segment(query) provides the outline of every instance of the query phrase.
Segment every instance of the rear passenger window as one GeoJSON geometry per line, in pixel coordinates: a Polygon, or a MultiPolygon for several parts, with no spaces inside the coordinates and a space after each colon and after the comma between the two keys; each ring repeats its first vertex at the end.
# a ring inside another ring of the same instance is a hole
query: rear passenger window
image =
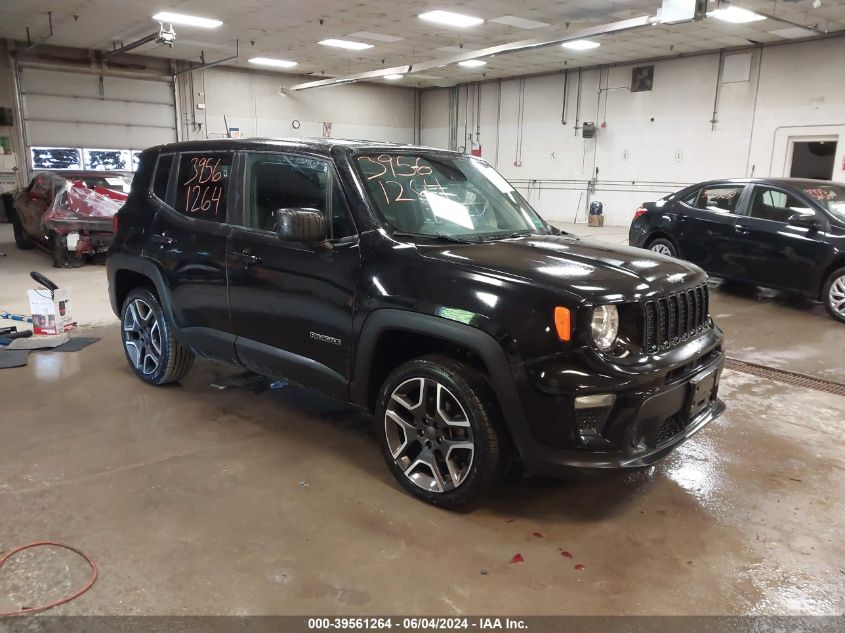
{"type": "Polygon", "coordinates": [[[718,187],[709,187],[702,190],[696,205],[697,208],[718,212],[734,212],[736,208],[741,194],[743,190],[743,186],[720,186],[718,187]]]}
{"type": "Polygon", "coordinates": [[[699,190],[696,191],[681,201],[685,204],[692,207],[696,207],[697,201],[699,194],[699,190]]]}
{"type": "Polygon", "coordinates": [[[232,165],[232,154],[227,152],[210,152],[206,153],[181,153],[174,206],[177,211],[189,217],[218,222],[225,222],[229,181],[232,165]]]}
{"type": "Polygon", "coordinates": [[[153,193],[160,201],[166,201],[166,194],[172,166],[173,159],[173,155],[160,155],[156,164],[153,182],[153,193]]]}

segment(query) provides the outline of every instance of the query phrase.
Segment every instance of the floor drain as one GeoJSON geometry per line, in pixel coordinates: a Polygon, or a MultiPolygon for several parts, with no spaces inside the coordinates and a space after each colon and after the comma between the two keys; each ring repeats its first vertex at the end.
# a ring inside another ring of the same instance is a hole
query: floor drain
{"type": "Polygon", "coordinates": [[[829,381],[798,373],[748,362],[728,357],[725,361],[725,368],[732,370],[791,385],[838,395],[845,396],[845,384],[829,381]]]}

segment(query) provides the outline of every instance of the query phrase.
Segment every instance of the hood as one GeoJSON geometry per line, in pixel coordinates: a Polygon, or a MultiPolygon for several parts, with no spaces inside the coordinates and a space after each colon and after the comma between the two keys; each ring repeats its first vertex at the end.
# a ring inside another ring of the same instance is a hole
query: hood
{"type": "Polygon", "coordinates": [[[506,276],[534,285],[541,285],[556,291],[566,291],[594,303],[634,301],[652,296],[665,294],[706,281],[706,274],[693,264],[664,256],[642,249],[604,243],[570,235],[558,236],[537,235],[473,244],[454,244],[431,246],[418,245],[419,252],[423,257],[454,265],[474,268],[478,271],[506,276]]]}

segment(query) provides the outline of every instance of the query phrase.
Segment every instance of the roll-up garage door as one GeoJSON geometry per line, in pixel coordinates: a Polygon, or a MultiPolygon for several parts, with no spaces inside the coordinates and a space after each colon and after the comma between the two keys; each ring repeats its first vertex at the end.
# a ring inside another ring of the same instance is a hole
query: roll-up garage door
{"type": "Polygon", "coordinates": [[[28,147],[48,147],[140,150],[150,146],[176,140],[173,85],[165,81],[107,76],[24,67],[20,71],[20,81],[26,139],[28,147]]]}

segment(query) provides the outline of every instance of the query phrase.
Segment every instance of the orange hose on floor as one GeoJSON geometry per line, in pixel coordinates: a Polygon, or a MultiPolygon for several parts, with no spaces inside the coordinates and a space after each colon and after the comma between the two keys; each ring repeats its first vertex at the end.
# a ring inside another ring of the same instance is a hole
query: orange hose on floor
{"type": "Polygon", "coordinates": [[[75,553],[84,559],[88,564],[92,571],[92,576],[88,582],[83,588],[68,596],[44,605],[24,608],[18,611],[0,612],[0,617],[4,617],[26,615],[47,610],[71,601],[77,598],[89,590],[94,584],[98,577],[98,570],[95,564],[85,553],[74,547],[62,543],[47,541],[38,541],[21,546],[11,550],[5,554],[0,559],[0,570],[7,561],[20,552],[25,550],[43,546],[52,546],[66,549],[75,553]]]}

